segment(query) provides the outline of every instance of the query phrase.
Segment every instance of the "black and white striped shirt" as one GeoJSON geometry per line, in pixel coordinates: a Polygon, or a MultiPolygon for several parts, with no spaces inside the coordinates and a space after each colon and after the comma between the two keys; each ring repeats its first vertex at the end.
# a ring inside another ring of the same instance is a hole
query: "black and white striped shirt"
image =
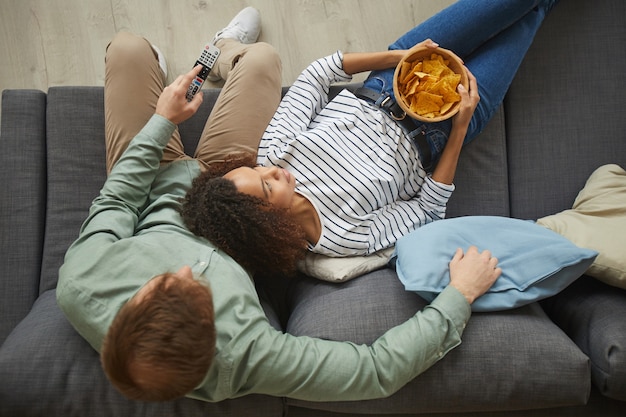
{"type": "Polygon", "coordinates": [[[286,169],[296,177],[296,191],[310,200],[318,211],[322,226],[322,235],[312,251],[331,256],[366,255],[394,245],[397,239],[422,225],[444,217],[447,202],[455,187],[435,182],[423,170],[416,150],[397,123],[375,107],[344,90],[329,102],[328,95],[330,85],[335,82],[349,82],[352,78],[343,69],[343,54],[339,51],[334,54],[316,61],[307,67],[287,92],[263,136],[259,147],[257,163],[264,166],[275,165],[286,169]]]}

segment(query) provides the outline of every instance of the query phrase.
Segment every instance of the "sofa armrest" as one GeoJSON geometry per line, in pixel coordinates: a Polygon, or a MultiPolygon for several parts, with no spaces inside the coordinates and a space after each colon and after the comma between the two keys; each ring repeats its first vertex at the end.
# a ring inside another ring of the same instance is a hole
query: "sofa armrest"
{"type": "Polygon", "coordinates": [[[5,90],[2,95],[2,112],[0,136],[0,224],[0,321],[0,345],[4,341],[12,329],[26,316],[38,294],[42,253],[46,199],[46,94],[36,90],[5,90]]]}

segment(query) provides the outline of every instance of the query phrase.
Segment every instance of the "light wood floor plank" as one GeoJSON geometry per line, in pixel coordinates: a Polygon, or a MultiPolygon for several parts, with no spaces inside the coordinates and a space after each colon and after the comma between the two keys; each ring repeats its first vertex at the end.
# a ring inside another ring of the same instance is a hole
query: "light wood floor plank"
{"type": "Polygon", "coordinates": [[[45,91],[51,86],[68,85],[104,85],[104,51],[109,41],[117,31],[127,30],[143,35],[160,48],[168,59],[170,78],[189,69],[204,44],[212,38],[215,32],[225,26],[237,12],[249,4],[260,10],[263,24],[260,40],[273,44],[278,50],[283,61],[283,85],[289,85],[310,61],[340,49],[347,52],[381,50],[407,30],[453,2],[446,0],[232,0],[0,0],[0,90],[11,88],[33,88],[45,91]]]}

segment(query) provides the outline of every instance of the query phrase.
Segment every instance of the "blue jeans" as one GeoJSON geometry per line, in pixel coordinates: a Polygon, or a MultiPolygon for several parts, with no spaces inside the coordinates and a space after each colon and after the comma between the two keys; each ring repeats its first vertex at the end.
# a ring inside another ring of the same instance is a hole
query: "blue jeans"
{"type": "MultiPolygon", "coordinates": [[[[389,46],[389,50],[408,49],[428,38],[438,43],[441,47],[452,50],[464,60],[465,64],[477,79],[480,101],[471,120],[464,143],[468,143],[481,132],[501,104],[512,81],[545,16],[556,1],[552,0],[460,0],[411,30],[389,46]]],[[[435,123],[425,123],[413,120],[417,128],[424,131],[431,147],[434,162],[437,160],[448,138],[452,125],[451,120],[435,123]]],[[[393,86],[394,67],[386,70],[373,71],[364,83],[365,87],[394,97],[393,86]]]]}

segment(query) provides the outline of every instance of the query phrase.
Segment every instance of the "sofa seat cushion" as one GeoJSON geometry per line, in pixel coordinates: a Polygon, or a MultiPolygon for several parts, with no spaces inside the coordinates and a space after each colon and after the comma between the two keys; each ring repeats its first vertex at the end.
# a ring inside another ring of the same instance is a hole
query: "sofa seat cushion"
{"type": "Polygon", "coordinates": [[[586,276],[577,281],[561,293],[545,302],[544,307],[550,316],[566,333],[591,360],[591,376],[594,384],[602,394],[617,400],[626,401],[626,291],[610,286],[591,277],[586,276]]]}
{"type": "Polygon", "coordinates": [[[216,415],[237,417],[246,415],[265,416],[281,416],[283,407],[281,398],[257,395],[215,403],[208,403],[191,399],[184,399],[163,403],[145,403],[128,400],[116,391],[106,378],[101,368],[98,354],[73,329],[57,305],[54,290],[49,290],[40,296],[27,316],[12,332],[0,349],[0,381],[9,381],[0,392],[0,416],[52,415],[63,416],[171,416],[175,415],[194,416],[216,415]]]}
{"type": "MultiPolygon", "coordinates": [[[[585,404],[590,391],[590,372],[588,359],[576,346],[546,315],[537,302],[517,309],[494,313],[474,313],[463,335],[463,343],[427,371],[389,398],[357,402],[314,403],[297,400],[287,400],[289,404],[301,407],[359,414],[430,413],[509,410],[585,404]]],[[[385,268],[344,283],[332,283],[302,276],[293,283],[289,295],[292,311],[287,327],[289,333],[364,344],[369,344],[391,327],[404,321],[427,304],[416,294],[405,291],[396,274],[391,269],[385,268]]]]}

